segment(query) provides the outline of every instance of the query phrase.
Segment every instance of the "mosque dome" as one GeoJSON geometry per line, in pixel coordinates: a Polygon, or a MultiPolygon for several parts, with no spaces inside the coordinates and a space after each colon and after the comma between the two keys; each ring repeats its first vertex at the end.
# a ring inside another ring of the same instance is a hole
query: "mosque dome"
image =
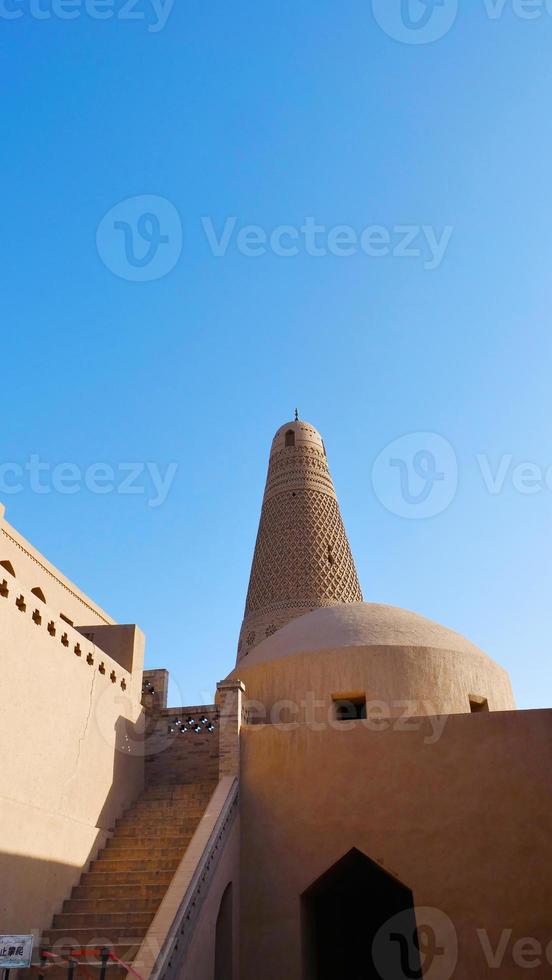
{"type": "Polygon", "coordinates": [[[259,701],[270,711],[275,704],[288,700],[298,705],[311,695],[328,705],[347,694],[385,704],[391,714],[433,715],[485,710],[513,710],[515,703],[507,673],[480,649],[456,632],[415,613],[391,606],[371,603],[346,603],[317,609],[293,620],[260,643],[241,660],[232,675],[243,680],[249,698],[259,701]]]}

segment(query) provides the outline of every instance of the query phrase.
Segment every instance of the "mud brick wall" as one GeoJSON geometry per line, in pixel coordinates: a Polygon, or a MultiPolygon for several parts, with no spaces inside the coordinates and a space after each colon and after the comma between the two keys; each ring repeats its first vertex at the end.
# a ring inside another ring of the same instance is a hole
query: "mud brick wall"
{"type": "Polygon", "coordinates": [[[219,771],[219,713],[215,704],[165,709],[150,715],[145,758],[145,785],[178,784],[218,781],[219,771]]]}

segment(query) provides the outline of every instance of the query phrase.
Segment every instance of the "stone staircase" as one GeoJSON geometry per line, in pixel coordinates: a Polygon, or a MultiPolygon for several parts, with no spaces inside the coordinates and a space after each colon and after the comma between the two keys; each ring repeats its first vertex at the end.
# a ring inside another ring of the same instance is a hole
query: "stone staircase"
{"type": "MultiPolygon", "coordinates": [[[[79,958],[84,968],[76,972],[75,978],[98,975],[100,948],[109,947],[124,963],[132,963],[177,867],[205,810],[216,784],[210,782],[182,785],[170,784],[149,786],[134,804],[117,822],[112,836],[64,903],[62,911],[54,916],[53,924],[42,936],[41,949],[62,954],[70,949],[79,949],[86,954],[79,958]]],[[[45,972],[49,978],[65,976],[68,968],[52,964],[45,972]]],[[[115,980],[126,975],[126,969],[110,962],[109,979],[115,980]]]]}

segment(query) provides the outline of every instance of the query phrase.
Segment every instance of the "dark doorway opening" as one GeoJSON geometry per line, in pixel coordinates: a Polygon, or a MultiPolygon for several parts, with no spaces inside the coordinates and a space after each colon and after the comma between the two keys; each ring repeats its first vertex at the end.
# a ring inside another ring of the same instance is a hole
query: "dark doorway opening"
{"type": "Polygon", "coordinates": [[[317,880],[302,896],[304,980],[417,980],[422,979],[412,892],[358,850],[353,849],[317,880]]]}
{"type": "Polygon", "coordinates": [[[214,980],[233,980],[233,894],[232,883],[228,883],[221,900],[216,926],[215,947],[215,963],[214,980]]]}

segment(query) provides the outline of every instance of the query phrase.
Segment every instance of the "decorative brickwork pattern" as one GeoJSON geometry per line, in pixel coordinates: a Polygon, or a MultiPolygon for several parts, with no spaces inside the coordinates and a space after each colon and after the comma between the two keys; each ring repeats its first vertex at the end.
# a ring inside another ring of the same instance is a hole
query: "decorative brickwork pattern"
{"type": "Polygon", "coordinates": [[[318,432],[306,423],[296,422],[280,428],[273,442],[238,651],[238,661],[260,642],[297,616],[322,606],[364,601],[328,466],[324,445],[318,432]]]}

